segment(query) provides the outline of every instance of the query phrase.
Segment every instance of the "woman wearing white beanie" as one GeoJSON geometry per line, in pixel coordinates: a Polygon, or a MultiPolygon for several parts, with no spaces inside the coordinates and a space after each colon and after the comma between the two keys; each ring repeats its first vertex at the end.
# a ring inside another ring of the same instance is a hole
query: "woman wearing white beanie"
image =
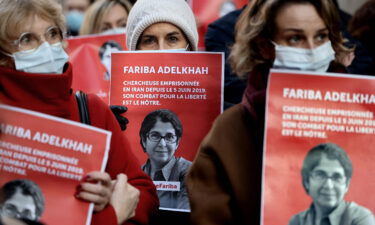
{"type": "Polygon", "coordinates": [[[127,37],[126,42],[128,50],[156,50],[179,49],[184,49],[192,51],[197,51],[198,47],[198,34],[194,15],[189,5],[183,0],[137,0],[130,12],[127,23],[126,32],[127,37]]]}

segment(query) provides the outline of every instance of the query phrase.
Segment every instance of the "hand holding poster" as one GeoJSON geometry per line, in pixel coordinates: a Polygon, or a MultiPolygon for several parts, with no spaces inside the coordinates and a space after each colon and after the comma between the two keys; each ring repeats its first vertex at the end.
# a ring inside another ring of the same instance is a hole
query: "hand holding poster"
{"type": "Polygon", "coordinates": [[[317,221],[328,224],[353,224],[366,225],[375,224],[373,213],[375,209],[375,197],[372,193],[375,187],[373,176],[375,172],[373,143],[375,132],[375,81],[374,77],[358,76],[351,76],[339,74],[307,74],[295,72],[288,72],[272,71],[269,78],[266,121],[266,130],[264,156],[262,212],[262,224],[267,225],[276,224],[316,224],[317,221]]]}
{"type": "Polygon", "coordinates": [[[115,105],[124,105],[129,108],[126,116],[129,120],[125,134],[131,142],[134,153],[143,165],[142,169],[153,179],[158,191],[161,208],[185,211],[190,209],[184,182],[185,175],[191,164],[200,143],[209,130],[214,120],[220,113],[222,108],[223,66],[223,53],[171,52],[121,52],[112,54],[112,70],[110,104],[115,105]]]}
{"type": "Polygon", "coordinates": [[[107,131],[82,124],[19,108],[4,105],[0,105],[0,126],[1,130],[0,137],[0,185],[5,194],[1,207],[2,214],[17,217],[21,216],[31,220],[40,220],[47,224],[90,224],[93,207],[87,203],[79,200],[75,196],[77,186],[86,174],[92,171],[104,171],[108,155],[111,133],[107,131]],[[23,189],[23,193],[17,191],[23,189]],[[66,210],[62,213],[61,209],[66,210]]]}

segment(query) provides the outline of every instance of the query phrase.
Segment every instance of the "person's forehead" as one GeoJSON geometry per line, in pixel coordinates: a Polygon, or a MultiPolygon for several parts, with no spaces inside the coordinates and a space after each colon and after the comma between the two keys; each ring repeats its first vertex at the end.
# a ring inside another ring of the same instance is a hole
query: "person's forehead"
{"type": "Polygon", "coordinates": [[[166,130],[169,131],[173,131],[174,133],[174,128],[171,122],[164,122],[159,119],[161,118],[157,118],[157,119],[154,125],[151,129],[151,131],[157,130],[160,131],[166,130]]]}
{"type": "Polygon", "coordinates": [[[171,23],[165,22],[157,22],[159,23],[155,23],[149,26],[144,30],[143,34],[151,35],[152,34],[162,34],[174,32],[182,33],[181,29],[175,25],[171,23]]]}
{"type": "Polygon", "coordinates": [[[42,34],[47,31],[47,29],[51,27],[52,26],[56,26],[55,22],[49,19],[40,17],[41,16],[35,15],[30,15],[24,20],[25,22],[19,24],[18,29],[18,33],[31,32],[38,33],[42,34]]]}
{"type": "Polygon", "coordinates": [[[119,4],[115,4],[110,8],[108,9],[102,20],[103,20],[104,24],[105,22],[109,23],[113,21],[117,22],[119,20],[124,19],[126,20],[128,13],[126,9],[125,9],[123,5],[119,4]]]}
{"type": "Polygon", "coordinates": [[[326,27],[324,22],[318,13],[313,5],[309,4],[288,4],[280,9],[277,14],[275,18],[275,23],[279,29],[291,29],[312,30],[317,30],[322,29],[326,27]]]}
{"type": "Polygon", "coordinates": [[[343,167],[338,159],[330,159],[324,154],[323,154],[319,162],[315,168],[313,168],[313,171],[323,171],[330,174],[333,173],[338,173],[345,174],[344,168],[343,167]]]}
{"type": "Polygon", "coordinates": [[[65,0],[65,5],[68,7],[88,7],[90,3],[90,0],[65,0]]]}

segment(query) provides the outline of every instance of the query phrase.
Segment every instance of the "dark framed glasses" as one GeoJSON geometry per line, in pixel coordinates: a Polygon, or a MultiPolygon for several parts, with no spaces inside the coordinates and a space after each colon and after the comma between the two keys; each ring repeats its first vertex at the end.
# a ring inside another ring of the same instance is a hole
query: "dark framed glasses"
{"type": "Polygon", "coordinates": [[[164,139],[167,144],[171,144],[176,143],[177,139],[177,136],[175,134],[171,133],[167,133],[167,134],[163,136],[158,132],[154,131],[147,133],[147,136],[149,140],[154,142],[158,142],[162,139],[164,139]]]}

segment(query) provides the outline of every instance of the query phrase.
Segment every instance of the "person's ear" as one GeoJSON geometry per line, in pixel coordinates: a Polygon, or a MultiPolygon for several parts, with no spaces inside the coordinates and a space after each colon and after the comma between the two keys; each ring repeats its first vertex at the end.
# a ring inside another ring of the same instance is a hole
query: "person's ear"
{"type": "Polygon", "coordinates": [[[308,180],[304,180],[303,183],[305,190],[309,195],[309,180],[307,179],[308,180]]]}
{"type": "Polygon", "coordinates": [[[346,187],[345,194],[348,190],[350,185],[351,179],[348,179],[346,182],[346,187]]]}
{"type": "Polygon", "coordinates": [[[178,138],[178,139],[176,143],[176,149],[177,151],[181,138],[182,137],[178,138]]]}

